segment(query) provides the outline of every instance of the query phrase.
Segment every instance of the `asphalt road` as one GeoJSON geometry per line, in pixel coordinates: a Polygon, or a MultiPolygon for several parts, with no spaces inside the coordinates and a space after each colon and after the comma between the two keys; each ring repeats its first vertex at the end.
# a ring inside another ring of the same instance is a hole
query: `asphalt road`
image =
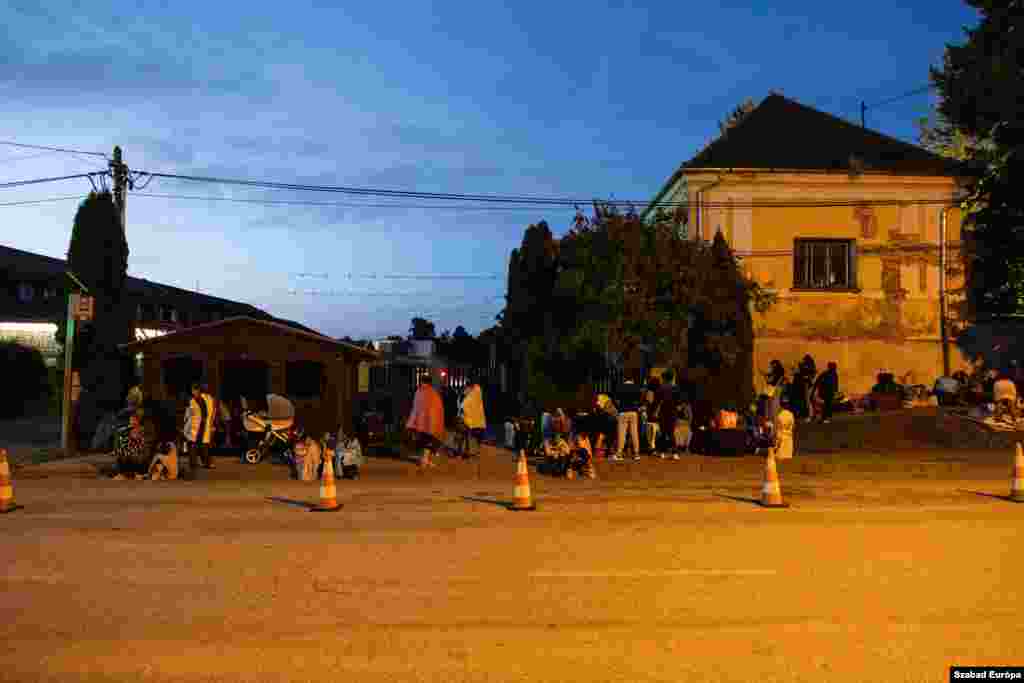
{"type": "Polygon", "coordinates": [[[287,481],[270,465],[248,470],[226,462],[205,480],[182,482],[122,482],[98,479],[89,467],[64,463],[17,470],[15,496],[24,509],[0,517],[0,681],[442,681],[449,683],[476,681],[946,681],[950,664],[1024,665],[1023,507],[998,498],[1009,487],[1009,471],[981,470],[931,479],[915,475],[803,475],[782,467],[782,489],[792,508],[775,511],[754,506],[760,471],[696,471],[656,461],[632,467],[628,477],[605,466],[596,482],[531,477],[537,512],[510,512],[500,504],[512,497],[511,464],[498,460],[490,468],[462,462],[423,476],[402,462],[372,462],[359,482],[339,482],[342,511],[311,515],[304,505],[317,502],[318,484],[287,481]]]}

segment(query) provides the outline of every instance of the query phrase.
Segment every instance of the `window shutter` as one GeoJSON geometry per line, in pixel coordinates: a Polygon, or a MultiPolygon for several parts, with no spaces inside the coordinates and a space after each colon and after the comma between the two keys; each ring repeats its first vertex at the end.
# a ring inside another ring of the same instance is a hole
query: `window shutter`
{"type": "Polygon", "coordinates": [[[805,256],[802,241],[798,239],[794,241],[793,255],[794,259],[793,287],[797,288],[805,286],[805,256]]]}
{"type": "Polygon", "coordinates": [[[849,244],[849,285],[851,289],[859,289],[859,275],[857,267],[857,245],[856,240],[851,240],[849,244]]]}

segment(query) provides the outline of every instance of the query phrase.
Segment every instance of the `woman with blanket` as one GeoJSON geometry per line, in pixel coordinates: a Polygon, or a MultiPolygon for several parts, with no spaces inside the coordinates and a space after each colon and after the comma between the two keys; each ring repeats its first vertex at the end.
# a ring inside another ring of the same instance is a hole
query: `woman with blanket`
{"type": "Polygon", "coordinates": [[[422,376],[420,385],[414,397],[412,409],[406,424],[406,428],[415,438],[416,446],[420,453],[419,464],[421,468],[432,467],[431,456],[439,448],[445,437],[444,416],[444,411],[441,397],[433,387],[431,378],[429,374],[422,376]]]}
{"type": "Polygon", "coordinates": [[[464,457],[478,456],[482,439],[486,429],[486,423],[482,390],[475,376],[471,384],[466,388],[461,406],[462,414],[462,420],[465,431],[465,437],[463,452],[464,457]],[[474,453],[470,449],[470,437],[477,442],[474,453]]]}

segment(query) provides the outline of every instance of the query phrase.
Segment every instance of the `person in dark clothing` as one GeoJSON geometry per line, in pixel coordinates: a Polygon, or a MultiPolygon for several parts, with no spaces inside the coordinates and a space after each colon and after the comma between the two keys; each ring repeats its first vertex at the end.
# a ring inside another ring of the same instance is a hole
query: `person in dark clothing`
{"type": "Polygon", "coordinates": [[[790,408],[796,418],[801,420],[805,420],[809,419],[808,395],[810,387],[807,382],[807,377],[805,373],[798,370],[794,375],[792,382],[790,385],[789,398],[790,408]]]}
{"type": "Polygon", "coordinates": [[[839,380],[836,362],[829,362],[827,369],[817,380],[815,384],[815,388],[823,403],[822,423],[830,423],[833,414],[835,398],[839,390],[839,380]]]}
{"type": "Polygon", "coordinates": [[[618,436],[617,449],[612,460],[622,460],[627,434],[632,437],[634,452],[633,459],[638,461],[640,456],[639,431],[639,423],[638,412],[642,398],[643,388],[628,378],[619,388],[617,395],[617,402],[619,410],[618,421],[618,436]]]}

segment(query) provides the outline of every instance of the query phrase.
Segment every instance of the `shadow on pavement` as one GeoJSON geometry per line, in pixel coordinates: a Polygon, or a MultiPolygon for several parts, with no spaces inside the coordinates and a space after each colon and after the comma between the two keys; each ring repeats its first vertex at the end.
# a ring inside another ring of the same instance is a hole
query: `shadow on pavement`
{"type": "Polygon", "coordinates": [[[975,495],[997,499],[1009,502],[1020,503],[1024,502],[1016,500],[1007,495],[1003,495],[995,494],[979,491],[962,489],[958,489],[959,492],[974,494],[975,495]]]}
{"type": "Polygon", "coordinates": [[[735,496],[723,494],[714,494],[715,496],[739,502],[749,503],[757,506],[761,508],[761,501],[758,499],[746,497],[735,496]]]}
{"type": "Polygon", "coordinates": [[[266,500],[273,502],[277,502],[307,509],[312,509],[316,507],[315,505],[306,501],[300,501],[279,497],[267,497],[266,500]]]}
{"type": "Polygon", "coordinates": [[[511,503],[509,502],[491,498],[486,498],[471,496],[462,496],[461,499],[472,502],[477,502],[490,504],[505,508],[507,509],[511,507],[511,503]]]}

